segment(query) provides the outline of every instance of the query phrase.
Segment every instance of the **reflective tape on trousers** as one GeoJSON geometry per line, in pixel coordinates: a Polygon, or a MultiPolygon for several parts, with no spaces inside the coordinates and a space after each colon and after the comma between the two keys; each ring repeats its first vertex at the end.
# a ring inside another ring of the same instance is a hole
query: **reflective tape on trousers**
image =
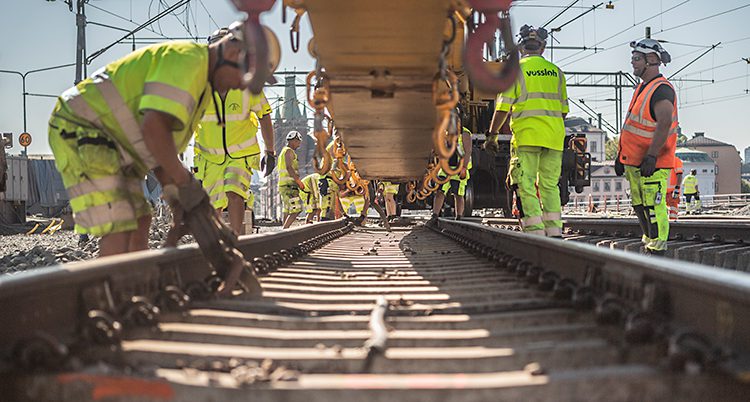
{"type": "Polygon", "coordinates": [[[126,178],[122,176],[107,176],[91,180],[87,180],[70,187],[66,189],[70,198],[75,198],[97,192],[113,191],[126,188],[128,192],[134,193],[138,193],[142,192],[141,181],[138,179],[126,178]]]}
{"type": "Polygon", "coordinates": [[[74,219],[77,225],[87,228],[91,228],[111,223],[119,222],[136,219],[136,214],[133,206],[128,200],[123,200],[112,203],[104,204],[88,208],[75,214],[74,219]]]}
{"type": "Polygon", "coordinates": [[[541,216],[533,216],[529,217],[526,217],[522,219],[523,226],[525,227],[537,225],[541,225],[543,223],[542,218],[541,216]]]}
{"type": "Polygon", "coordinates": [[[561,220],[561,212],[544,212],[541,218],[545,221],[556,221],[561,220]]]}

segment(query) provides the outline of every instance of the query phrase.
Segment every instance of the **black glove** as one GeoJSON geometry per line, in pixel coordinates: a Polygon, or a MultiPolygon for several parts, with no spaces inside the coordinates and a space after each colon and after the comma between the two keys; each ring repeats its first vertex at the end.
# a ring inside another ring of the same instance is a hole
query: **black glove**
{"type": "Polygon", "coordinates": [[[495,154],[499,152],[498,136],[495,134],[487,134],[486,139],[483,145],[483,149],[488,152],[492,154],[495,154]]]}
{"type": "Polygon", "coordinates": [[[620,160],[620,155],[618,154],[616,158],[614,168],[616,176],[623,176],[625,171],[625,167],[624,166],[620,160]]]}
{"type": "Polygon", "coordinates": [[[642,177],[651,177],[654,173],[656,169],[656,157],[652,155],[647,155],[642,161],[640,168],[640,172],[642,177]]]}
{"type": "Polygon", "coordinates": [[[265,177],[269,176],[272,172],[276,165],[276,158],[274,154],[267,152],[261,160],[260,165],[261,170],[264,172],[263,175],[265,177]]]}

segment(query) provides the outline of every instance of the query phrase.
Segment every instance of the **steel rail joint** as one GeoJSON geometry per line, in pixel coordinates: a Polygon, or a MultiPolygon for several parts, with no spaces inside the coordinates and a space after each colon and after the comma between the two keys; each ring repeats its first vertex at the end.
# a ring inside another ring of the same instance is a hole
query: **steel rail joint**
{"type": "MultiPolygon", "coordinates": [[[[173,248],[143,251],[69,264],[52,266],[0,277],[0,304],[4,311],[0,316],[0,361],[4,362],[0,371],[13,368],[13,359],[18,357],[18,347],[34,339],[54,339],[59,345],[69,345],[79,342],[91,319],[90,312],[106,313],[119,322],[121,309],[137,297],[156,302],[170,296],[164,291],[184,289],[192,283],[204,283],[212,271],[196,243],[173,248]]],[[[349,232],[353,226],[344,219],[318,223],[280,232],[241,236],[237,247],[248,261],[272,255],[292,256],[291,250],[303,252],[311,250],[334,238],[349,232]]]]}
{"type": "Polygon", "coordinates": [[[437,223],[428,227],[445,235],[462,238],[476,250],[484,252],[490,250],[512,256],[533,266],[539,266],[558,275],[561,280],[573,281],[580,287],[589,287],[599,299],[615,296],[627,303],[633,311],[640,311],[653,316],[671,334],[678,334],[686,331],[701,336],[710,341],[721,356],[717,363],[725,371],[742,381],[750,381],[750,322],[745,318],[750,316],[750,277],[743,273],[714,269],[691,263],[644,256],[617,250],[604,250],[588,244],[568,242],[493,228],[474,223],[439,219],[437,223]],[[649,302],[658,304],[649,306],[649,302]]]}

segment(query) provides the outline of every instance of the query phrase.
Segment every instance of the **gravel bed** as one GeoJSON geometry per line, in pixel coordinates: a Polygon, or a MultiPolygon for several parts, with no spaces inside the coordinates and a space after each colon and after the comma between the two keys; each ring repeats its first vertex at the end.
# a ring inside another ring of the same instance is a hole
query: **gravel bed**
{"type": "MultiPolygon", "coordinates": [[[[79,235],[70,230],[61,230],[51,234],[25,234],[34,224],[0,226],[0,274],[11,274],[30,269],[96,258],[99,253],[98,238],[92,237],[86,244],[79,246],[79,235]]],[[[157,249],[162,247],[172,220],[168,215],[155,215],[152,221],[149,237],[149,249],[157,249]]],[[[281,230],[281,226],[259,227],[260,233],[281,230]]],[[[191,235],[187,235],[180,240],[179,244],[188,244],[194,241],[191,235]]]]}
{"type": "MultiPolygon", "coordinates": [[[[37,234],[27,235],[23,233],[0,236],[0,274],[11,274],[29,269],[91,259],[99,255],[98,238],[93,237],[86,243],[79,246],[79,235],[70,230],[61,231],[50,234],[37,234]]],[[[166,217],[154,218],[151,225],[149,239],[149,249],[159,249],[163,243],[170,225],[170,219],[166,217]]],[[[178,244],[187,244],[193,241],[192,236],[185,236],[178,244]]]]}

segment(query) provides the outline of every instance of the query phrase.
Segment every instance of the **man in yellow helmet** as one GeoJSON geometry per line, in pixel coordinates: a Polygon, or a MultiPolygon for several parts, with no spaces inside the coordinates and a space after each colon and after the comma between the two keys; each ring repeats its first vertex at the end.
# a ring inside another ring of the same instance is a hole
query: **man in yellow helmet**
{"type": "MultiPolygon", "coordinates": [[[[230,226],[236,234],[242,234],[245,206],[249,196],[249,188],[254,170],[261,168],[261,150],[256,135],[260,125],[265,149],[263,158],[264,176],[269,175],[275,164],[273,127],[270,115],[272,110],[264,94],[255,95],[246,90],[230,90],[221,92],[215,89],[211,95],[209,105],[198,129],[195,143],[196,167],[204,188],[208,192],[213,208],[228,211],[230,226]]],[[[221,28],[209,37],[209,43],[215,43],[228,34],[228,28],[221,28]]]]}
{"type": "Polygon", "coordinates": [[[489,141],[497,141],[497,134],[507,117],[511,118],[510,122],[517,158],[514,168],[517,168],[518,192],[523,208],[524,216],[522,220],[523,230],[528,233],[552,237],[562,237],[561,205],[558,181],[561,173],[563,144],[565,136],[564,119],[569,110],[565,81],[562,71],[555,65],[541,57],[546,44],[547,32],[543,28],[535,29],[525,24],[520,31],[520,46],[523,57],[520,62],[521,71],[515,85],[505,92],[498,95],[496,110],[492,120],[489,141]],[[538,184],[539,198],[536,190],[538,184]]]}
{"type": "Polygon", "coordinates": [[[185,41],[172,41],[145,47],[107,65],[60,96],[49,122],[49,143],[70,198],[78,233],[101,236],[100,255],[104,256],[146,249],[151,218],[150,206],[143,194],[141,183],[147,171],[153,169],[162,185],[175,185],[179,190],[175,202],[189,211],[208,197],[178,159],[178,154],[184,151],[209,103],[212,89],[223,92],[242,87],[244,71],[239,64],[244,50],[241,31],[235,28],[232,34],[213,44],[206,45],[185,41]]]}
{"type": "Polygon", "coordinates": [[[289,228],[302,210],[302,201],[300,197],[300,191],[305,191],[306,188],[299,176],[298,158],[296,152],[302,142],[302,135],[297,131],[290,131],[286,137],[287,145],[282,149],[279,159],[279,174],[278,187],[283,206],[283,229],[289,228]]]}

